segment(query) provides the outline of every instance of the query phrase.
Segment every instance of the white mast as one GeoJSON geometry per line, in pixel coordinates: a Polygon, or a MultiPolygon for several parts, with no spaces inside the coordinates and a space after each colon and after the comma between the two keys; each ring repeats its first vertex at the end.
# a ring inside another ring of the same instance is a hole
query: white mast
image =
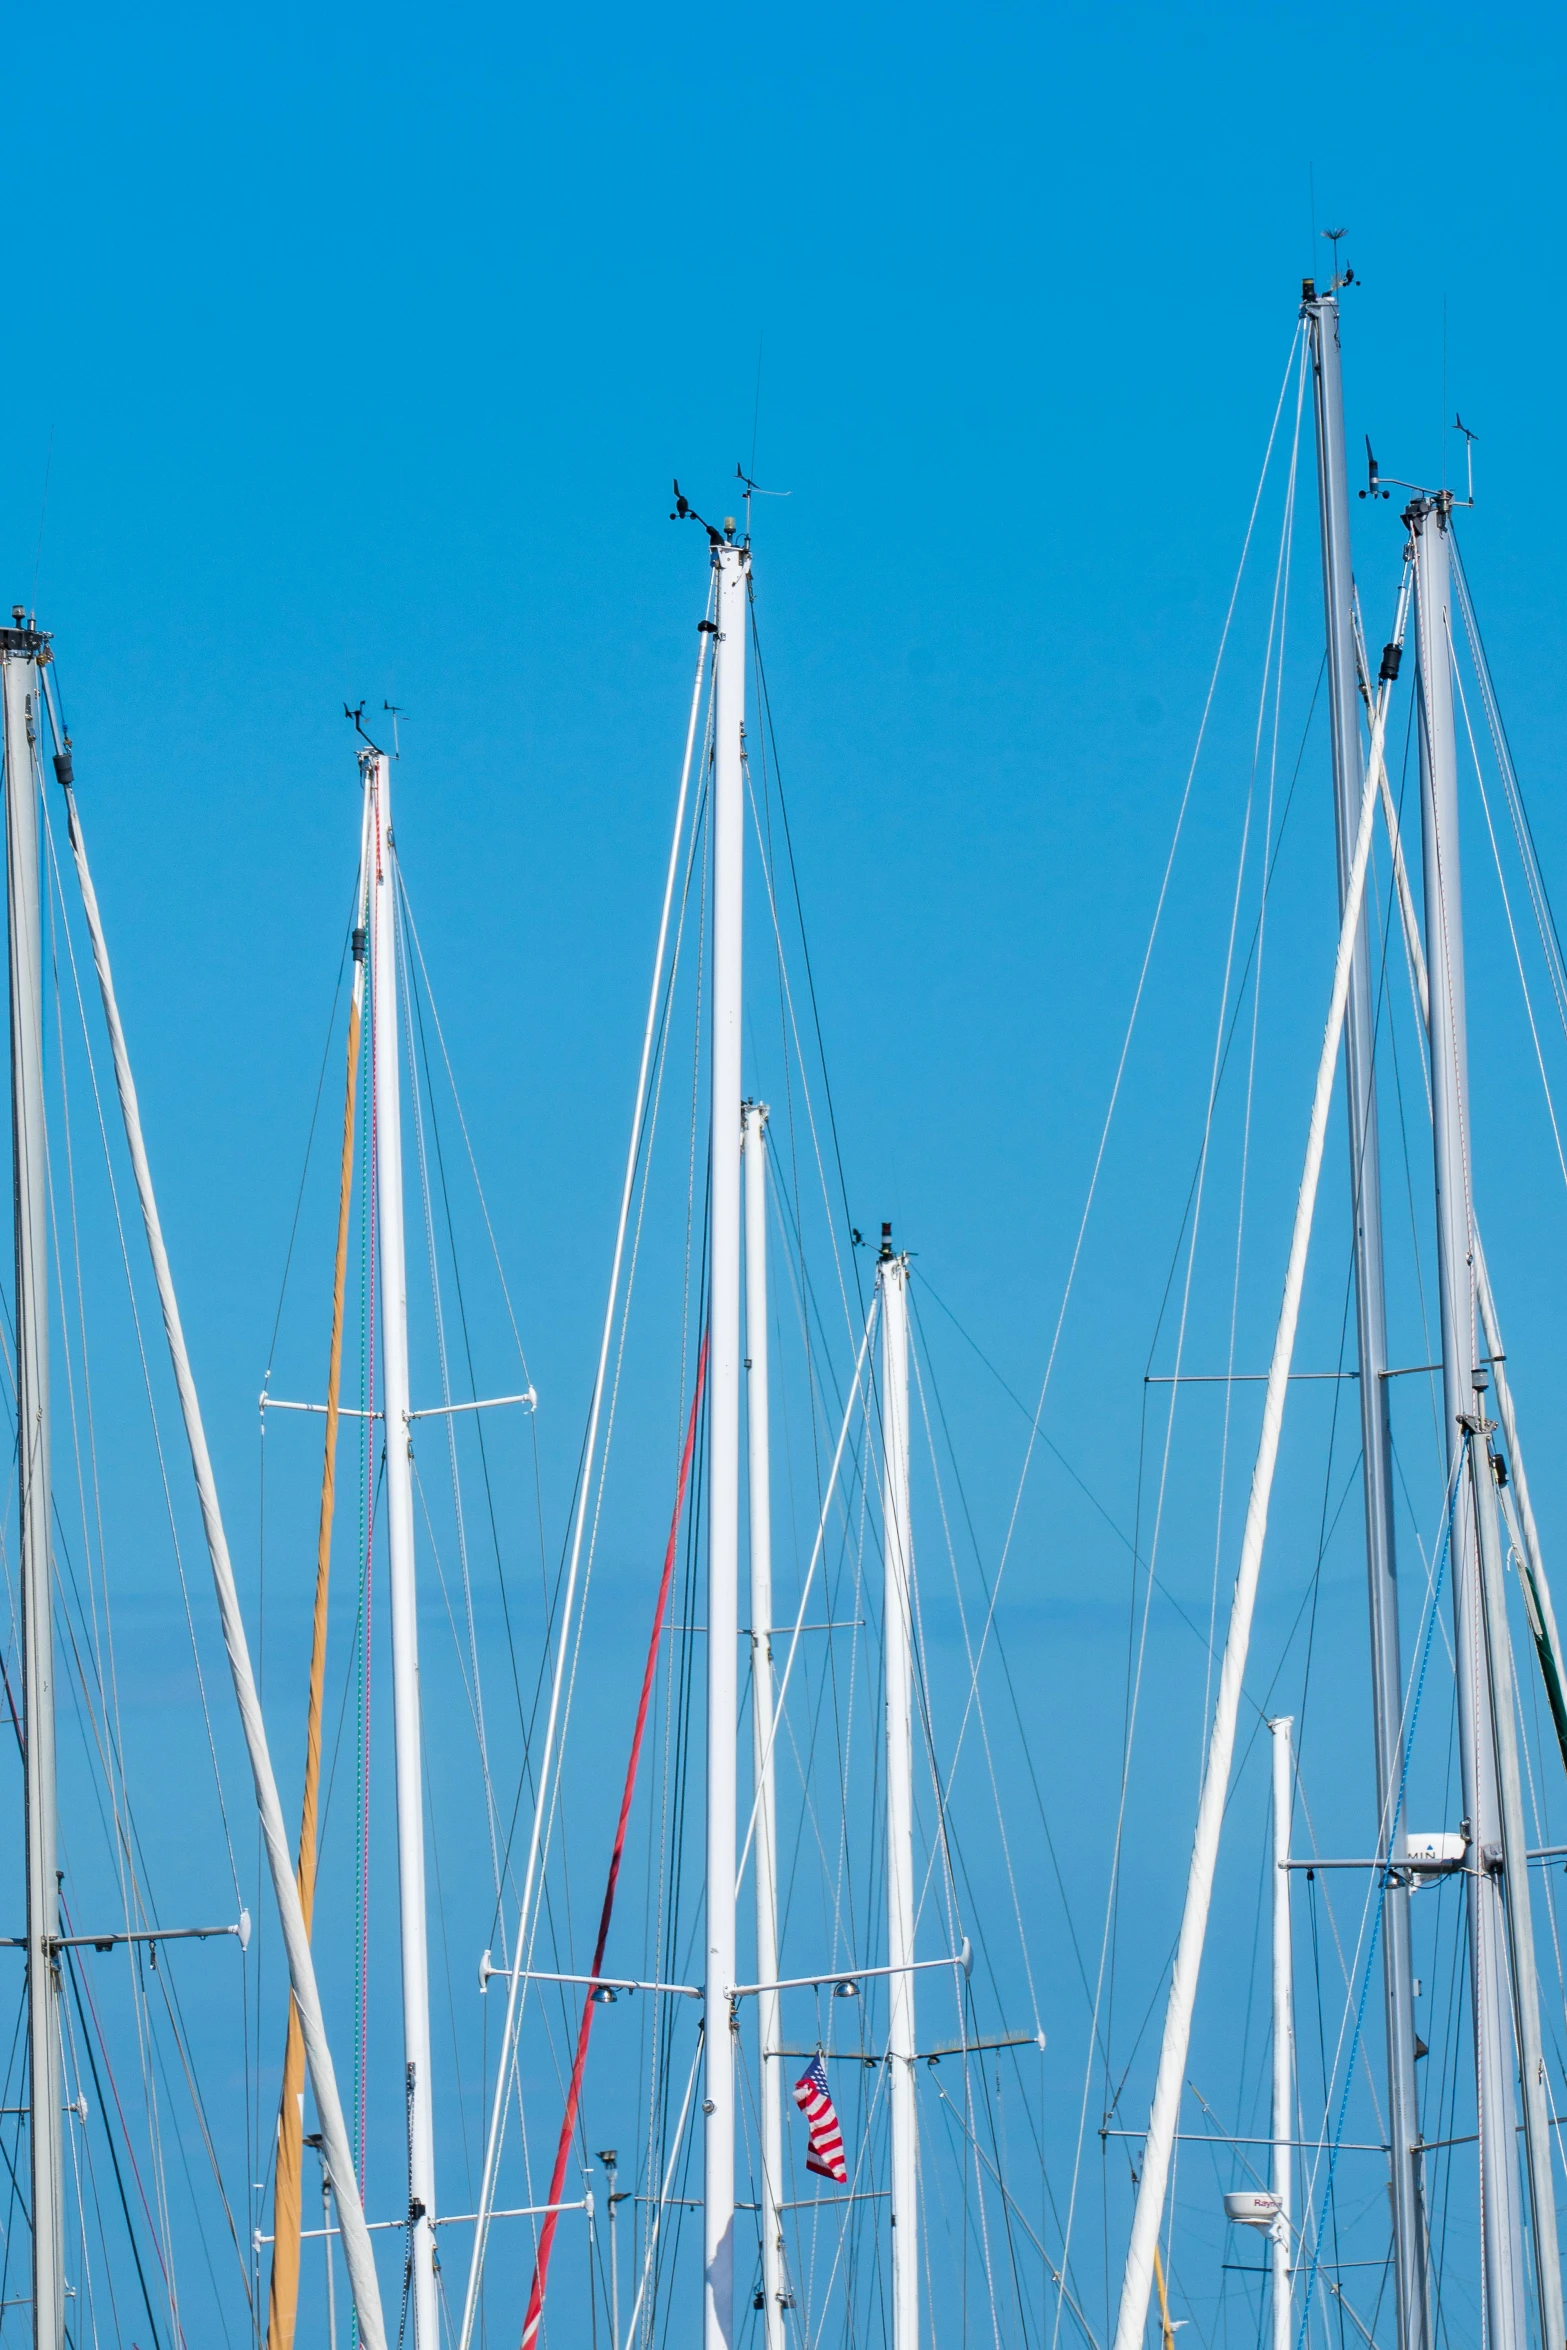
{"type": "Polygon", "coordinates": [[[1281,1717],[1268,1723],[1272,1737],[1272,1807],[1274,1868],[1272,1962],[1273,1994],[1273,2078],[1272,2087],[1273,2191],[1279,2204],[1271,2228],[1273,2287],[1272,2326],[1273,2350],[1292,2350],[1292,2227],[1294,2075],[1293,1980],[1288,1861],[1293,1793],[1292,1717],[1281,1717]]]}
{"type": "Polygon", "coordinates": [[[15,1243],[19,1506],[24,1662],[27,1977],[33,2260],[33,2339],[36,2350],[62,2350],[64,2339],[62,2120],[59,1936],[50,1508],[46,1131],[43,1091],[38,803],[35,762],[40,720],[39,659],[48,657],[48,637],[23,625],[25,614],[18,606],[12,627],[0,632],[3,683],[15,1243]]]}
{"type": "Polygon", "coordinates": [[[1413,537],[1420,681],[1420,762],[1425,911],[1446,1458],[1452,1482],[1451,1574],[1456,1628],[1460,1762],[1470,1861],[1467,1877],[1484,2253],[1484,2327],[1488,2350],[1525,2350],[1524,2253],[1504,1887],[1494,1864],[1502,1839],[1494,1730],[1485,1666],[1483,1593],[1476,1550],[1476,1509],[1464,1423],[1474,1412],[1472,1374],[1478,1360],[1470,1182],[1466,1007],[1453,705],[1449,529],[1452,499],[1445,493],[1412,501],[1405,517],[1413,537]]]}
{"type": "MultiPolygon", "coordinates": [[[[1398,1814],[1404,1779],[1403,1677],[1400,1657],[1381,1197],[1369,919],[1362,908],[1345,1022],[1345,1068],[1349,1134],[1359,1402],[1368,1583],[1378,1852],[1401,1858],[1407,1824],[1398,1814]]],[[[1339,318],[1335,291],[1318,297],[1309,282],[1303,307],[1313,352],[1319,496],[1339,882],[1342,902],[1364,777],[1354,624],[1339,318]]],[[[1401,1879],[1385,1883],[1381,1896],[1384,2000],[1399,2331],[1401,2350],[1427,2350],[1429,2310],[1415,2053],[1408,1885],[1401,1879]]]]}
{"type": "Polygon", "coordinates": [[[708,1386],[708,1617],[704,2114],[704,2350],[729,2350],[733,2339],[736,1912],[736,1757],[741,1343],[741,1098],[745,672],[749,551],[734,542],[735,523],[729,518],[713,553],[717,576],[713,791],[713,916],[710,1108],[711,1293],[708,1386]]]}
{"type": "MultiPolygon", "coordinates": [[[[754,1880],[757,1981],[769,1987],[778,1979],[775,1773],[773,1739],[775,1693],[771,1639],[773,1612],[771,1553],[768,1355],[766,1105],[748,1101],[743,1108],[747,1407],[753,1756],[757,1779],[754,1880]]],[[[781,1999],[776,1989],[764,1988],[757,1995],[760,2114],[763,2350],[784,2350],[785,2276],[781,2219],[782,2153],[781,1999]]]]}
{"type": "Polygon", "coordinates": [[[888,2040],[893,2300],[892,2350],[919,2350],[919,2242],[914,1957],[912,1536],[910,1493],[907,1256],[893,1253],[890,1224],[884,1223],[877,1271],[883,1310],[882,1398],[884,1579],[883,1624],[886,1727],[886,1842],[889,1991],[888,2040]]]}
{"type": "Polygon", "coordinates": [[[434,2252],[435,2197],[416,1579],[415,1575],[400,1098],[400,1048],[396,950],[395,857],[388,755],[367,749],[359,755],[369,797],[371,974],[374,1065],[374,1126],[393,1693],[411,2273],[416,2350],[440,2350],[434,2252]]]}

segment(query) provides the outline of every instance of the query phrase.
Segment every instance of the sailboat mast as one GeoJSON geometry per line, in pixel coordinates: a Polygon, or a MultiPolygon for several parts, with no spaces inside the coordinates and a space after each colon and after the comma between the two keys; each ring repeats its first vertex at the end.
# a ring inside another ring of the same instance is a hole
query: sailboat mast
{"type": "Polygon", "coordinates": [[[394,845],[388,755],[367,749],[360,758],[369,797],[371,963],[376,1199],[380,1288],[389,1584],[390,1597],[406,2115],[409,2174],[408,2228],[416,2350],[439,2350],[434,2228],[435,2200],[423,1802],[402,1162],[394,845]]]}
{"type": "Polygon", "coordinates": [[[877,1271],[882,1301],[882,1385],[884,1586],[883,1621],[886,1732],[886,1843],[889,1991],[888,2056],[893,2299],[892,2350],[919,2350],[919,2245],[914,1958],[912,1536],[910,1489],[907,1256],[893,1253],[890,1225],[884,1223],[877,1271]]]}
{"type": "MultiPolygon", "coordinates": [[[[1348,1112],[1364,1510],[1369,1600],[1377,1849],[1383,1851],[1396,1831],[1401,1851],[1405,1823],[1396,1817],[1404,1778],[1403,1697],[1397,1594],[1379,1145],[1377,1121],[1369,924],[1364,906],[1356,938],[1345,1024],[1345,1071],[1348,1112]]],[[[1317,297],[1309,288],[1303,305],[1312,347],[1339,893],[1342,913],[1364,780],[1355,640],[1338,303],[1333,292],[1317,297]]],[[[1382,1897],[1383,1985],[1389,2099],[1394,2237],[1401,2350],[1428,2350],[1429,2314],[1412,1994],[1409,1889],[1403,1882],[1385,1884],[1382,1897]]]]}
{"type": "Polygon", "coordinates": [[[1291,2350],[1292,2339],[1294,2046],[1292,1945],[1288,1861],[1293,1797],[1292,1717],[1279,1717],[1268,1723],[1272,1738],[1272,1813],[1274,1876],[1272,1916],[1272,1978],[1273,2000],[1272,2057],[1272,2186],[1278,2205],[1271,2231],[1273,2350],[1291,2350]]]}
{"type": "Polygon", "coordinates": [[[1474,1412],[1472,1378],[1478,1355],[1471,1233],[1466,1004],[1451,660],[1450,493],[1414,499],[1404,516],[1413,538],[1419,659],[1421,807],[1444,1409],[1451,1510],[1451,1576],[1455,1609],[1460,1763],[1471,1866],[1466,1873],[1483,2214],[1485,2335],[1490,2350],[1525,2350],[1524,2254],[1504,1888],[1492,1860],[1501,1853],[1501,1825],[1493,1724],[1485,1668],[1483,1595],[1476,1552],[1476,1513],[1464,1422],[1474,1412]]]}
{"type": "MultiPolygon", "coordinates": [[[[775,1690],[771,1638],[773,1615],[771,1548],[768,1343],[766,1104],[746,1102],[743,1112],[747,1417],[753,1754],[757,1785],[754,1884],[757,1979],[766,1986],[778,1979],[776,1791],[774,1757],[775,1690]]],[[[760,2115],[763,2350],[784,2350],[786,2292],[781,2215],[782,2157],[781,1999],[776,1989],[764,1988],[756,1995],[760,2115]]]]}
{"type": "Polygon", "coordinates": [[[704,2350],[729,2350],[733,2339],[736,1912],[736,1727],[738,1682],[739,1429],[741,1376],[741,1129],[744,756],[748,548],[736,544],[732,519],[713,552],[717,578],[712,810],[713,926],[711,991],[710,1138],[711,1279],[708,1396],[708,1642],[706,1766],[704,2145],[704,2350]]]}
{"type": "Polygon", "coordinates": [[[48,640],[15,609],[12,628],[0,630],[4,733],[15,1243],[19,1523],[24,1661],[27,1977],[33,2260],[33,2341],[37,2350],[62,2350],[64,2338],[62,2105],[54,1683],[51,1568],[46,1136],[43,1086],[41,930],[36,762],[40,717],[39,661],[48,658],[48,640]]]}

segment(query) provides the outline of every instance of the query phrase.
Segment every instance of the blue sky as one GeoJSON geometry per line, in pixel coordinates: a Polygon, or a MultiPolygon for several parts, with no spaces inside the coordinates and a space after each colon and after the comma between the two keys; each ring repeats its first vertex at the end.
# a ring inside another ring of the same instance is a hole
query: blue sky
{"type": "MultiPolygon", "coordinates": [[[[704,560],[696,534],[668,523],[669,479],[721,514],[737,459],[789,497],[757,506],[757,601],[854,1219],[895,1218],[929,1281],[1021,1395],[1036,1392],[1306,270],[1340,224],[1361,286],[1344,300],[1349,423],[1394,474],[1435,480],[1457,463],[1452,410],[1476,427],[1480,506],[1463,539],[1548,877],[1567,855],[1558,795],[1564,608],[1550,488],[1561,414],[1560,18],[1545,9],[1116,8],[694,12],[84,11],[14,31],[4,175],[12,240],[0,590],[55,630],[78,773],[191,1334],[239,1547],[254,1562],[255,1414],[336,972],[356,821],[345,700],[404,706],[398,838],[536,1379],[547,1545],[558,1544],[591,1361],[704,560]]],[[[1248,588],[1047,1426],[1122,1527],[1135,1515],[1141,1384],[1200,1123],[1278,508],[1266,503],[1248,588]]],[[[1125,1556],[1047,1458],[1036,1466],[1014,1653],[1062,1682],[1049,1777],[1066,1814],[1090,1941],[1102,1898],[1104,1774],[1119,1753],[1125,1556]]],[[[1542,1431],[1561,1408],[1562,1198],[1496,910],[1477,888],[1471,1020],[1491,1256],[1542,1431]]],[[[1332,942],[1325,748],[1310,737],[1270,951],[1248,1344],[1265,1347],[1332,942]]],[[[952,1340],[953,1404],[993,1555],[1018,1469],[1021,1421],[952,1340]]],[[[1284,733],[1299,735],[1315,672],[1318,598],[1306,455],[1284,733]]],[[[1397,590],[1397,508],[1355,517],[1371,632],[1397,590]]],[[[1357,1567],[1351,1539],[1335,1555],[1342,1720],[1357,1734],[1357,1567]]],[[[1199,1464],[1175,1588],[1207,1610],[1214,1516],[1199,1464]]],[[[1332,1226],[1312,1343],[1335,1346],[1344,1235],[1332,1226]]],[[[1188,1782],[1170,1793],[1160,1894],[1172,1929],[1188,1782]]],[[[1060,2023],[1063,2104],[1080,2079],[1082,2017],[1060,2023]]],[[[1549,1541],[1564,1500],[1543,1440],[1535,1473],[1549,1541]]],[[[664,1493],[668,1411],[645,1442],[649,1492],[664,1493]]],[[[1268,1636],[1279,1650],[1303,1586],[1293,1561],[1268,1636]]],[[[318,1342],[308,1303],[283,1337],[302,1367],[318,1342]]],[[[1194,1769],[1202,1675],[1178,1699],[1194,1769]]],[[[1203,1331],[1218,1346],[1224,1293],[1214,1265],[1203,1331]]],[[[1321,1460],[1299,1469],[1300,1523],[1316,1505],[1321,1460]]],[[[1133,1944],[1151,1986],[1165,1922],[1133,1944]]]]}

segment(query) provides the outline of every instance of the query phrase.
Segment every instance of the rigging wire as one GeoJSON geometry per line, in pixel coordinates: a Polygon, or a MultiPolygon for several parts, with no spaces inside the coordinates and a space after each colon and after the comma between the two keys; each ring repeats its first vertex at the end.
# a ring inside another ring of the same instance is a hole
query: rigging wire
{"type": "Polygon", "coordinates": [[[706,661],[708,631],[700,632],[683,768],[667,871],[604,1322],[588,1418],[556,1648],[556,1659],[527,1860],[494,2103],[489,2128],[458,2350],[469,2350],[479,2278],[485,2254],[498,2143],[508,2089],[524,1951],[531,1951],[538,1910],[536,1898],[547,1813],[552,1821],[559,1776],[557,1742],[563,1732],[562,1709],[569,1658],[574,1681],[577,1649],[572,1639],[572,1617],[585,1538],[595,1452],[638,1157],[672,901],[676,883],[706,661]]]}
{"type": "MultiPolygon", "coordinates": [[[[1286,481],[1284,510],[1258,702],[1248,793],[1246,828],[1249,833],[1270,684],[1273,688],[1273,718],[1262,845],[1263,882],[1254,935],[1250,1036],[1241,1126],[1240,1157],[1226,1370],[1233,1375],[1235,1366],[1254,1110],[1257,1048],[1260,1022],[1275,808],[1300,438],[1306,371],[1303,364],[1298,384],[1296,427],[1286,481]]],[[[1223,1391],[1223,1413],[1210,1592],[1207,1663],[1201,1721],[1206,1722],[1212,1697],[1213,1655],[1219,1609],[1234,1389],[1228,1378],[1223,1391]]],[[[1195,1213],[1188,1278],[1197,1240],[1195,1213]]],[[[1176,1392],[1172,1388],[1170,1426],[1173,1433],[1176,1392]]],[[[1244,835],[1239,864],[1244,874],[1246,851],[1244,835]]],[[[1238,916],[1240,881],[1238,876],[1236,912],[1238,916]]]]}
{"type": "MultiPolygon", "coordinates": [[[[66,1261],[52,1161],[48,1178],[68,1396],[88,1581],[85,1608],[93,1665],[91,1677],[68,1617],[71,1651],[115,1821],[109,1841],[119,1876],[126,1929],[155,1915],[143,1891],[145,1869],[126,1776],[105,1552],[104,1519],[94,1420],[75,1152],[71,1116],[59,947],[64,938],[120,1250],[167,1507],[169,1496],[159,1432],[97,1078],[96,1064],[47,802],[42,809],[46,847],[55,1022],[59,1039],[59,1077],[76,1306],[76,1344],[65,1286],[66,1261]],[[78,1414],[75,1359],[80,1348],[87,1465],[83,1460],[83,1423],[78,1414]],[[98,1573],[94,1576],[92,1525],[97,1524],[98,1573]],[[102,1582],[103,1624],[99,1623],[98,1581],[102,1582]]],[[[158,1971],[168,2022],[247,2294],[249,2281],[168,1967],[158,1971]]],[[[152,2030],[140,1974],[135,1968],[133,2010],[142,2058],[155,2187],[166,2237],[171,2229],[158,2103],[150,2066],[154,2061],[169,2086],[165,2058],[152,2030]]],[[[198,1646],[171,1507],[170,1525],[218,1804],[237,1901],[240,1891],[198,1646]]],[[[58,1550],[74,1582],[75,1571],[61,1522],[58,1550]]],[[[184,2144],[176,2124],[176,2143],[194,2196],[184,2144]]],[[[178,2330],[178,2308],[169,2276],[171,2316],[178,2330]]]]}
{"type": "MultiPolygon", "coordinates": [[[[204,1723],[236,1902],[241,1900],[240,1884],[200,1655],[152,1383],[102,1102],[70,926],[61,923],[83,1035],[88,1069],[119,1248],[153,1434],[163,1496],[202,1707],[204,1723]]],[[[45,801],[43,829],[54,887],[63,908],[64,897],[52,826],[45,801]]]]}
{"type": "Polygon", "coordinates": [[[1523,865],[1527,885],[1559,1015],[1567,1031],[1567,965],[1554,912],[1517,773],[1455,532],[1448,532],[1452,572],[1469,647],[1523,865]]]}
{"type": "MultiPolygon", "coordinates": [[[[1303,344],[1299,327],[1292,339],[1237,564],[1191,758],[1186,775],[1130,1009],[1056,1320],[1034,1419],[1042,1415],[1112,1127],[1187,814],[1227,647],[1291,376],[1297,368],[1303,344]]],[[[1033,1452],[1032,1443],[1025,1456],[1002,1562],[1003,1568],[1033,1452]]]]}
{"type": "MultiPolygon", "coordinates": [[[[748,589],[752,649],[764,722],[763,747],[771,746],[771,766],[766,770],[776,788],[796,920],[800,940],[818,1062],[823,1074],[825,1106],[845,1230],[852,1230],[837,1118],[833,1098],[798,873],[782,780],[776,733],[758,627],[753,582],[748,589]]],[[[825,1174],[792,997],[788,998],[788,1008],[811,1132],[825,1197],[825,1174]]],[[[852,1344],[855,1317],[850,1309],[836,1224],[829,1216],[829,1233],[847,1330],[852,1344]]],[[[764,852],[763,867],[775,936],[780,940],[780,963],[783,967],[770,849],[764,852]]],[[[857,1261],[854,1265],[856,1294],[863,1312],[857,1261]]]]}
{"type": "MultiPolygon", "coordinates": [[[[434,1331],[468,1653],[464,1673],[465,1683],[471,1675],[470,1704],[477,1738],[495,1897],[499,1905],[502,1889],[495,1798],[490,1766],[469,1551],[462,1496],[425,1129],[424,1097],[415,1045],[415,1016],[406,937],[410,916],[399,860],[393,865],[397,891],[396,954],[401,973],[404,1046],[409,1071],[434,1331]]],[[[478,1401],[460,1272],[454,1271],[460,1321],[468,1363],[470,1400],[478,1401]]],[[[443,1200],[446,1207],[448,1245],[455,1269],[456,1255],[442,1163],[443,1200]]],[[[489,1492],[488,1462],[485,1458],[485,1486],[489,1492]]],[[[491,1525],[495,1527],[494,1504],[490,1499],[491,1525]]],[[[478,1436],[483,1453],[482,1424],[478,1436]]],[[[431,1102],[431,1126],[436,1126],[431,1102]]]]}
{"type": "Polygon", "coordinates": [[[1453,682],[1463,720],[1485,820],[1529,1030],[1559,1168],[1567,1186],[1567,1160],[1541,1039],[1491,808],[1457,660],[1453,660],[1453,682]]]}
{"type": "MultiPolygon", "coordinates": [[[[530,1395],[532,1383],[512,1301],[436,1001],[410,903],[399,872],[403,931],[413,947],[419,985],[410,970],[409,1002],[418,1030],[426,1093],[431,1103],[431,1126],[470,1386],[477,1393],[471,1338],[461,1266],[455,1247],[449,1183],[425,1023],[426,1007],[433,1027],[523,1378],[530,1395]]],[[[526,1751],[529,1735],[529,1716],[522,1689],[488,1445],[482,1416],[476,1414],[474,1428],[492,1540],[513,1691],[526,1751]]],[[[529,1412],[536,1531],[538,1537],[540,1578],[549,1610],[543,1510],[542,1466],[539,1451],[536,1405],[529,1412]]],[[[503,1959],[507,1956],[508,1937],[497,1877],[496,1919],[503,1959]]],[[[454,1449],[450,1454],[453,1479],[457,1468],[454,1449]]]]}
{"type": "MultiPolygon", "coordinates": [[[[1281,384],[1180,803],[1092,1171],[1053,1333],[1035,1418],[1043,1412],[1125,1072],[1228,643],[1292,374],[1297,376],[1295,439],[1298,448],[1307,348],[1298,326],[1281,384]]],[[[1113,1980],[1113,1939],[1118,1907],[1119,1873],[1140,1662],[1129,1701],[1106,1909],[1094,2003],[1094,2022],[1080,2108],[1062,2263],[1068,2268],[1086,2132],[1101,2000],[1113,1980]]],[[[1034,1447],[1031,1436],[1018,1483],[986,1619],[987,1632],[1012,1544],[1034,1447]]],[[[1239,904],[1239,875],[1225,967],[1226,991],[1233,965],[1234,920],[1239,904]]],[[[1169,1432],[1159,1484],[1160,1516],[1168,1471],[1169,1432]]],[[[1050,2350],[1058,2344],[1063,2304],[1058,2300],[1050,2350]]],[[[1149,1561],[1157,1560],[1159,1519],[1157,1515],[1149,1561]]],[[[1217,1069],[1210,1081],[1208,1120],[1212,1119],[1217,1069]]],[[[1145,1592],[1143,1638],[1139,1660],[1145,1647],[1149,1598],[1145,1592]]],[[[1169,1427],[1173,1427],[1177,1389],[1173,1388],[1169,1427]]],[[[1225,998],[1220,999],[1220,1023],[1222,1031],[1225,998]]]]}
{"type": "MultiPolygon", "coordinates": [[[[1010,1899],[1036,2033],[1042,2034],[1038,1993],[1029,1954],[1015,1867],[1007,1834],[995,1761],[981,1695],[977,1687],[978,1663],[974,1653],[942,1483],[919,1349],[910,1347],[910,1358],[914,1373],[961,1632],[969,1671],[1010,1899]]],[[[922,1660],[920,1699],[944,1843],[948,1829],[947,1813],[951,1794],[950,1781],[944,1789],[935,1757],[933,1728],[929,1714],[929,1682],[922,1660]]]]}
{"type": "MultiPolygon", "coordinates": [[[[706,1297],[708,1231],[706,1199],[699,1223],[695,1204],[702,1033],[704,953],[707,919],[708,858],[703,851],[707,838],[712,719],[710,696],[702,770],[689,840],[679,914],[658,1021],[653,1084],[646,1110],[639,1184],[600,1465],[589,1565],[591,1571],[605,1493],[653,1167],[653,1152],[668,1067],[673,999],[681,965],[693,878],[699,875],[696,1001],[686,1165],[685,1244],[679,1326],[681,1334],[680,1381],[683,1394],[692,1317],[693,1237],[699,1241],[698,1298],[706,1297]]],[[[568,1687],[567,1716],[575,1693],[586,1621],[586,1586],[568,1687]]],[[[654,2081],[668,2087],[667,2040],[662,2048],[656,2028],[652,2064],[654,2081]]],[[[688,1518],[687,1574],[695,1574],[694,1538],[698,1511],[694,1508],[688,1518]]],[[[680,1971],[671,1931],[670,1957],[656,1979],[675,1979],[680,1971]]],[[[650,2108],[650,2131],[662,2107],[656,2085],[650,2108]]],[[[698,1434],[705,1458],[706,1423],[703,1419],[698,1434]]],[[[650,2303],[647,2320],[649,2341],[656,2307],[650,2303]]],[[[563,2027],[569,2030],[562,1991],[563,2027]]]]}

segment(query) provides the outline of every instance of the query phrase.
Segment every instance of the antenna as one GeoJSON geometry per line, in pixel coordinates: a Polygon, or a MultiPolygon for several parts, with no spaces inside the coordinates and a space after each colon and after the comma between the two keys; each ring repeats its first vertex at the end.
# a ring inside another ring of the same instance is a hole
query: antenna
{"type": "Polygon", "coordinates": [[[394,748],[393,755],[394,759],[400,759],[400,747],[398,722],[401,715],[407,714],[403,706],[395,705],[388,700],[383,700],[383,710],[393,717],[394,748]]]}
{"type": "Polygon", "coordinates": [[[1454,429],[1464,437],[1465,445],[1468,496],[1466,502],[1471,508],[1474,504],[1473,473],[1473,448],[1478,435],[1464,424],[1460,415],[1455,411],[1454,429]]]}

